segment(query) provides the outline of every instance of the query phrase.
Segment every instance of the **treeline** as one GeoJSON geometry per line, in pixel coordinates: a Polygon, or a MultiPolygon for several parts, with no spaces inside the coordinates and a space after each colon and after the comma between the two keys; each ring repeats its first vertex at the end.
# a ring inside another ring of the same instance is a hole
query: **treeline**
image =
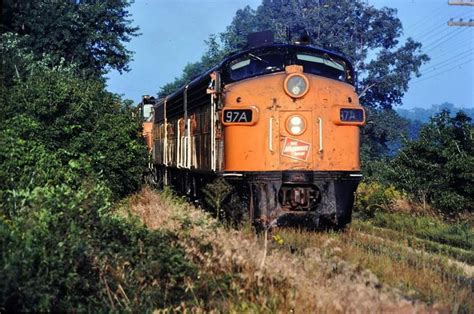
{"type": "MultiPolygon", "coordinates": [[[[429,122],[431,118],[435,117],[438,114],[445,110],[449,111],[452,116],[461,111],[466,114],[469,118],[474,119],[474,108],[460,108],[448,102],[445,102],[441,104],[432,105],[428,108],[420,108],[416,107],[411,109],[397,108],[396,112],[403,118],[407,120],[406,126],[407,124],[406,136],[410,139],[417,139],[423,125],[429,122]]],[[[398,143],[395,143],[395,147],[399,147],[399,140],[398,143]]]]}
{"type": "Polygon", "coordinates": [[[474,116],[474,108],[462,108],[458,107],[453,104],[448,102],[443,102],[445,103],[431,105],[429,108],[422,108],[416,107],[409,109],[397,108],[397,113],[402,117],[414,121],[419,121],[422,123],[426,123],[430,121],[430,119],[444,110],[448,111],[452,114],[456,114],[457,112],[462,111],[468,116],[472,119],[474,116]]]}
{"type": "Polygon", "coordinates": [[[134,116],[130,103],[107,91],[103,76],[109,69],[126,70],[131,54],[122,45],[138,32],[128,18],[128,1],[3,1],[0,39],[1,72],[0,97],[0,312],[35,311],[76,311],[141,310],[175,305],[188,297],[182,285],[185,277],[195,275],[196,269],[184,258],[184,254],[172,235],[149,231],[137,222],[118,217],[112,210],[120,199],[140,189],[147,160],[147,151],[140,134],[140,123],[134,116]]]}
{"type": "Polygon", "coordinates": [[[428,123],[422,125],[418,135],[415,139],[410,139],[402,134],[400,148],[391,155],[383,155],[373,159],[363,154],[363,168],[367,184],[359,191],[368,201],[359,209],[372,211],[375,207],[390,210],[390,206],[379,206],[397,202],[403,198],[411,202],[411,206],[420,208],[424,214],[435,214],[447,219],[459,218],[466,214],[471,216],[474,211],[474,128],[471,118],[461,111],[453,116],[448,110],[444,110],[432,117],[428,123]]]}

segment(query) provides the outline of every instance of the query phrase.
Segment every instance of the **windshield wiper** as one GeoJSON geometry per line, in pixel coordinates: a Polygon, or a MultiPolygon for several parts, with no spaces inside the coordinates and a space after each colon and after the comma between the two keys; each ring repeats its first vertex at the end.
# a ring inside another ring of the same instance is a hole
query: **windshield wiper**
{"type": "Polygon", "coordinates": [[[337,66],[342,67],[344,72],[345,72],[345,64],[340,64],[342,63],[338,62],[329,55],[330,54],[324,53],[323,56],[328,58],[334,65],[337,65],[335,66],[332,66],[337,69],[339,68],[337,66]]]}
{"type": "Polygon", "coordinates": [[[255,60],[266,63],[267,64],[271,63],[251,53],[248,53],[248,56],[255,60]]]}

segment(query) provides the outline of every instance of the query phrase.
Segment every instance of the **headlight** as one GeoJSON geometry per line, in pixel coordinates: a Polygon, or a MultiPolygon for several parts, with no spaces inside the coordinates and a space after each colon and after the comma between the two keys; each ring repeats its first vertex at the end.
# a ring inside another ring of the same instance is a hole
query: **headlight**
{"type": "Polygon", "coordinates": [[[303,117],[298,115],[293,115],[287,118],[287,129],[290,134],[294,135],[298,135],[302,134],[305,130],[306,127],[305,122],[303,117]]]}
{"type": "Polygon", "coordinates": [[[284,87],[285,91],[288,95],[292,97],[297,98],[301,97],[305,95],[309,89],[309,83],[306,77],[300,74],[290,74],[285,80],[284,87]]]}

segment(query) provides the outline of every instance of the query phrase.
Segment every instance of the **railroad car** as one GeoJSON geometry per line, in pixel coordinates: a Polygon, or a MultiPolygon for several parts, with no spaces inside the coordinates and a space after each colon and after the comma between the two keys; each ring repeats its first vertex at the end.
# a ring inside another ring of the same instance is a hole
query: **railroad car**
{"type": "Polygon", "coordinates": [[[154,101],[150,147],[156,179],[193,197],[198,196],[202,187],[216,178],[224,178],[242,195],[250,218],[254,223],[266,226],[298,221],[310,226],[330,225],[341,228],[351,221],[354,193],[361,178],[359,151],[359,127],[365,123],[365,112],[359,102],[354,86],[354,70],[348,59],[333,52],[307,45],[268,43],[234,53],[223,59],[221,63],[166,97],[154,101]]]}

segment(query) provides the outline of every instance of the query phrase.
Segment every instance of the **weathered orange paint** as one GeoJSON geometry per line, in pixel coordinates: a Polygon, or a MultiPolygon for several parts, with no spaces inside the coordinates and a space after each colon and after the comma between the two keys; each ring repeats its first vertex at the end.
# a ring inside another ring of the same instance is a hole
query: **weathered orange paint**
{"type": "Polygon", "coordinates": [[[144,122],[143,125],[143,134],[142,134],[145,139],[149,151],[153,150],[152,149],[153,139],[152,137],[153,127],[153,122],[144,122]]]}
{"type": "Polygon", "coordinates": [[[360,171],[359,148],[359,129],[357,124],[338,124],[339,108],[361,108],[353,86],[349,84],[310,74],[302,73],[309,81],[309,90],[303,97],[296,99],[289,96],[284,90],[284,83],[289,73],[301,72],[301,67],[297,68],[293,66],[286,71],[248,79],[231,84],[225,86],[225,107],[244,108],[251,106],[258,108],[259,116],[257,123],[253,125],[225,125],[225,154],[224,171],[273,171],[296,170],[331,171],[360,171]],[[311,144],[308,158],[304,161],[281,155],[286,137],[297,139],[311,144]],[[286,128],[286,121],[288,117],[295,114],[303,116],[306,121],[306,130],[300,135],[291,135],[286,128]]]}

